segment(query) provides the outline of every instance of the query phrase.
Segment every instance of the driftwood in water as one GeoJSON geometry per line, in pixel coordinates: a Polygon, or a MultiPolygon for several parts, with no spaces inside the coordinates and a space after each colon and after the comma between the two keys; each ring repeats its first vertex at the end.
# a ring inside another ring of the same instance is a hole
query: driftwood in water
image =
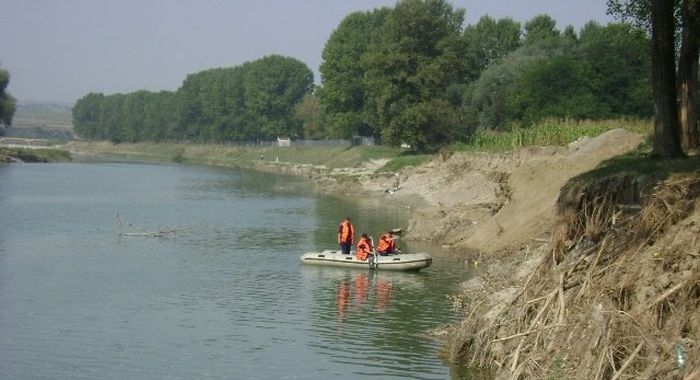
{"type": "Polygon", "coordinates": [[[135,226],[129,222],[125,220],[120,217],[119,213],[117,213],[117,218],[118,236],[134,236],[157,237],[163,237],[177,232],[177,229],[167,230],[150,231],[139,228],[135,226]],[[123,226],[125,225],[129,227],[137,232],[123,232],[123,226]]]}

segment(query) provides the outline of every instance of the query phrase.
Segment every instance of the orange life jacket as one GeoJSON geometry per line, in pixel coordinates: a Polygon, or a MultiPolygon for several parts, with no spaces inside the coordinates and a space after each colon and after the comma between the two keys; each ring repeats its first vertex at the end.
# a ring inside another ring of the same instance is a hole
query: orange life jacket
{"type": "Polygon", "coordinates": [[[391,235],[387,233],[384,233],[380,238],[378,243],[377,250],[379,252],[393,252],[395,249],[395,242],[391,235]]]}
{"type": "Polygon", "coordinates": [[[359,276],[355,278],[355,301],[360,304],[367,300],[369,291],[369,280],[364,274],[360,274],[359,276]]]}
{"type": "Polygon", "coordinates": [[[340,244],[354,244],[354,228],[352,224],[349,220],[345,220],[340,223],[338,231],[338,240],[340,244]]]}
{"type": "Polygon", "coordinates": [[[356,248],[356,256],[359,260],[363,260],[363,261],[367,259],[370,253],[372,253],[373,248],[370,240],[365,238],[361,238],[356,248]]]}
{"type": "Polygon", "coordinates": [[[347,309],[348,300],[350,293],[350,291],[347,283],[341,283],[338,290],[337,299],[338,317],[342,319],[345,315],[346,307],[347,309]]]}

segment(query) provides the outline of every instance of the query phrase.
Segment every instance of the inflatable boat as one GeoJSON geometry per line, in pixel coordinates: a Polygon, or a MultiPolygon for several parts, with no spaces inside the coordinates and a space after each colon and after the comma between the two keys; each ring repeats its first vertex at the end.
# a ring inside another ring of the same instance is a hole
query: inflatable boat
{"type": "Polygon", "coordinates": [[[301,264],[312,265],[341,267],[350,268],[387,270],[400,271],[417,271],[429,267],[432,263],[432,257],[428,254],[423,252],[415,253],[406,253],[384,256],[373,256],[364,261],[357,258],[352,251],[350,255],[344,255],[338,250],[326,250],[319,252],[307,252],[300,257],[301,264]]]}

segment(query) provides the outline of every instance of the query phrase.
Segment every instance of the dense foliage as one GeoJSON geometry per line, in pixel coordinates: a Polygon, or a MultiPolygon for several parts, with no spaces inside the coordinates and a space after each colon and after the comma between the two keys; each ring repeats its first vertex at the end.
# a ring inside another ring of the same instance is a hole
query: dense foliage
{"type": "Polygon", "coordinates": [[[74,107],[75,132],[83,138],[119,141],[245,141],[290,136],[320,139],[360,136],[381,137],[384,144],[395,146],[406,144],[419,151],[428,151],[456,141],[467,141],[479,131],[525,128],[544,119],[593,120],[619,117],[646,118],[652,116],[650,43],[647,33],[626,23],[612,23],[604,26],[591,22],[577,32],[570,26],[561,31],[551,17],[540,14],[522,25],[509,18],[495,19],[485,15],[476,24],[464,26],[464,10],[455,8],[446,0],[399,0],[394,7],[349,14],[329,37],[322,53],[321,84],[313,89],[313,75],[305,65],[292,58],[272,56],[231,68],[217,68],[189,75],[177,91],[153,93],[143,91],[122,95],[87,94],[74,107]]]}
{"type": "Polygon", "coordinates": [[[460,91],[451,87],[462,82],[466,70],[461,32],[464,16],[464,10],[455,10],[445,1],[406,0],[398,3],[382,25],[381,38],[369,48],[362,61],[366,68],[364,79],[368,92],[368,104],[376,115],[376,129],[386,144],[397,146],[405,142],[420,150],[437,145],[446,144],[456,137],[460,124],[458,114],[459,98],[453,95],[460,91]]]}
{"type": "Polygon", "coordinates": [[[635,117],[646,118],[651,116],[650,62],[648,52],[648,41],[643,33],[625,24],[610,24],[604,27],[594,23],[590,23],[581,30],[579,37],[573,39],[569,36],[551,34],[538,40],[528,42],[511,53],[501,63],[487,67],[478,79],[470,84],[464,98],[465,110],[471,130],[488,129],[504,130],[516,125],[527,126],[546,118],[581,119],[605,119],[613,117],[635,117]]]}
{"type": "Polygon", "coordinates": [[[104,95],[99,93],[91,93],[78,100],[73,109],[73,118],[75,133],[83,138],[99,140],[105,139],[115,142],[157,141],[170,140],[208,142],[269,140],[281,136],[293,136],[301,133],[301,123],[295,116],[295,109],[302,99],[311,92],[313,81],[313,74],[307,66],[295,59],[273,55],[232,68],[217,68],[189,75],[176,92],[158,92],[140,91],[127,94],[104,95]]]}
{"type": "Polygon", "coordinates": [[[354,135],[375,135],[379,133],[373,127],[376,123],[376,115],[370,113],[371,107],[366,106],[369,94],[363,80],[366,69],[361,62],[371,45],[381,37],[380,29],[390,11],[387,7],[369,12],[358,12],[351,14],[344,19],[329,38],[322,53],[322,62],[319,68],[324,85],[314,92],[324,110],[330,111],[328,120],[331,124],[330,137],[350,138],[354,135]]]}
{"type": "Polygon", "coordinates": [[[606,119],[613,117],[649,118],[652,114],[650,42],[644,31],[623,23],[612,23],[604,26],[591,22],[577,33],[571,26],[560,31],[551,17],[540,14],[522,25],[509,18],[497,20],[485,15],[475,24],[462,28],[464,11],[454,9],[444,0],[402,0],[393,9],[353,13],[345,18],[331,36],[324,50],[321,68],[323,83],[316,95],[324,107],[325,117],[332,123],[337,135],[346,136],[361,134],[382,137],[383,142],[395,146],[406,142],[418,150],[426,150],[457,140],[467,140],[479,130],[509,130],[515,127],[527,127],[543,119],[558,118],[573,120],[606,119]]]}

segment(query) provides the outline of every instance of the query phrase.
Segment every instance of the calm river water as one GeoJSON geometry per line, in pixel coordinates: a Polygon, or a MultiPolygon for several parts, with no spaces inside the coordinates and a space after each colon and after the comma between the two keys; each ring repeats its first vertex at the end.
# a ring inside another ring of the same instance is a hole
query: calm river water
{"type": "Polygon", "coordinates": [[[351,215],[359,232],[365,231],[377,237],[386,228],[405,227],[408,215],[405,209],[378,210],[367,202],[316,195],[300,179],[233,169],[112,162],[0,165],[0,379],[459,379],[458,371],[447,368],[437,357],[438,344],[424,333],[456,318],[446,297],[470,274],[455,260],[441,254],[439,250],[400,244],[402,248],[427,250],[434,255],[434,266],[418,273],[390,273],[301,266],[297,258],[305,251],[335,248],[335,230],[343,216],[351,215]],[[117,214],[123,218],[122,232],[178,230],[167,237],[118,236],[117,214]]]}

